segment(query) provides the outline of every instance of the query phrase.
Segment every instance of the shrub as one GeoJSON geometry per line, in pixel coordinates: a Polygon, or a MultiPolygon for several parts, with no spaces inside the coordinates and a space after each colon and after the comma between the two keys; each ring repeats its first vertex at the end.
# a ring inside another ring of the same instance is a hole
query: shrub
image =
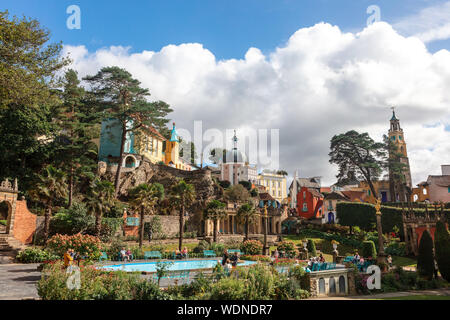
{"type": "Polygon", "coordinates": [[[6,226],[7,224],[7,220],[0,220],[0,225],[2,225],[6,226]]]}
{"type": "Polygon", "coordinates": [[[71,235],[85,232],[90,229],[93,229],[95,224],[95,217],[89,214],[85,204],[78,202],[74,202],[69,209],[61,208],[59,212],[51,219],[50,226],[50,235],[59,234],[67,234],[71,235]]]}
{"type": "Polygon", "coordinates": [[[417,268],[419,275],[428,280],[433,279],[434,269],[433,244],[432,239],[428,231],[426,229],[422,235],[419,245],[419,251],[417,263],[417,268]]]}
{"type": "Polygon", "coordinates": [[[398,241],[394,241],[390,243],[389,243],[386,249],[385,248],[385,253],[389,255],[396,256],[406,256],[406,252],[405,243],[397,242],[398,241]]]}
{"type": "Polygon", "coordinates": [[[59,257],[44,250],[37,248],[28,248],[24,250],[20,252],[19,252],[16,258],[19,262],[26,263],[38,263],[50,260],[57,260],[59,257]]]}
{"type": "Polygon", "coordinates": [[[310,239],[309,240],[308,238],[307,247],[309,254],[313,256],[314,257],[318,256],[317,255],[316,248],[314,240],[310,239]]]}
{"type": "Polygon", "coordinates": [[[277,249],[279,252],[284,251],[287,256],[292,257],[296,256],[298,252],[297,253],[297,249],[295,243],[288,241],[283,241],[285,242],[281,242],[278,246],[277,249]]]}
{"type": "Polygon", "coordinates": [[[224,189],[226,189],[230,187],[231,185],[232,184],[228,181],[224,180],[225,181],[219,181],[219,185],[224,189]]]}
{"type": "Polygon", "coordinates": [[[256,240],[247,240],[243,242],[241,246],[241,250],[245,253],[243,254],[254,255],[258,255],[262,253],[263,245],[260,241],[256,240]]]}
{"type": "Polygon", "coordinates": [[[241,269],[239,274],[239,278],[246,278],[245,284],[246,284],[244,292],[245,292],[245,300],[267,300],[272,299],[275,293],[275,289],[277,280],[277,274],[272,272],[270,268],[261,264],[259,264],[253,267],[241,269]]]}
{"type": "Polygon", "coordinates": [[[364,241],[362,247],[361,253],[364,258],[368,258],[370,257],[374,259],[376,258],[377,254],[375,246],[375,243],[372,241],[364,241]]]}
{"type": "Polygon", "coordinates": [[[227,278],[223,278],[218,281],[214,283],[209,294],[208,294],[207,298],[213,300],[241,300],[245,299],[245,284],[241,279],[227,278]]]}
{"type": "Polygon", "coordinates": [[[438,221],[436,225],[435,240],[435,247],[436,259],[441,276],[447,281],[450,282],[450,235],[445,226],[443,222],[438,221]]]}
{"type": "Polygon", "coordinates": [[[57,234],[48,240],[47,245],[48,249],[54,254],[62,257],[69,248],[74,250],[78,254],[82,257],[87,260],[98,260],[101,254],[100,253],[101,244],[100,239],[94,236],[77,234],[72,236],[66,235],[61,235],[57,234]]]}

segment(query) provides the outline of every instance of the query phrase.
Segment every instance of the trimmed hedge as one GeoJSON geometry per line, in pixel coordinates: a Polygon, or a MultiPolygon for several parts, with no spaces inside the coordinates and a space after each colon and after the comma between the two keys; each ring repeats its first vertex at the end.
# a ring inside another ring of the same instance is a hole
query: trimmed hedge
{"type": "Polygon", "coordinates": [[[368,258],[370,257],[374,259],[376,258],[377,254],[375,246],[375,243],[372,241],[364,241],[362,247],[361,253],[364,258],[368,258]]]}
{"type": "Polygon", "coordinates": [[[436,225],[435,240],[435,247],[436,259],[438,266],[438,268],[442,276],[446,281],[450,282],[450,235],[445,226],[443,222],[438,221],[436,225]]]}
{"type": "MultiPolygon", "coordinates": [[[[357,226],[366,231],[371,229],[374,223],[376,225],[376,213],[375,206],[367,203],[351,202],[338,202],[336,208],[339,224],[346,226],[357,226]]],[[[404,231],[402,221],[402,209],[397,207],[381,206],[382,220],[381,218],[383,233],[393,232],[396,225],[399,230],[399,234],[404,239],[404,231]]],[[[425,209],[414,208],[414,212],[420,214],[425,214],[425,209]]],[[[450,210],[445,209],[444,212],[448,219],[450,216],[450,210]]],[[[429,212],[433,212],[435,211],[430,209],[429,212]]]]}
{"type": "Polygon", "coordinates": [[[427,229],[425,230],[422,235],[419,245],[419,252],[418,256],[417,267],[419,275],[428,280],[430,280],[433,278],[434,270],[433,244],[431,236],[427,229]]]}
{"type": "Polygon", "coordinates": [[[308,239],[307,246],[307,247],[309,254],[313,256],[314,257],[318,256],[317,255],[315,243],[312,239],[308,239]]]}

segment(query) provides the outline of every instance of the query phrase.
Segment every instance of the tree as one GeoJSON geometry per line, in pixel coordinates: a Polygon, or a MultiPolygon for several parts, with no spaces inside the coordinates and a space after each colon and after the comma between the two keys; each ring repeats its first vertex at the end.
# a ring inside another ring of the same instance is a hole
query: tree
{"type": "Polygon", "coordinates": [[[71,60],[61,57],[62,43],[53,44],[48,42],[50,38],[50,32],[40,26],[39,21],[26,18],[19,19],[15,16],[10,20],[8,11],[0,11],[0,109],[13,105],[32,107],[43,105],[56,98],[56,96],[51,88],[56,79],[57,71],[67,65],[71,60]]]}
{"type": "MultiPolygon", "coordinates": [[[[365,180],[369,187],[374,198],[378,201],[378,192],[375,188],[373,183],[381,175],[384,162],[383,161],[386,155],[385,144],[376,142],[366,133],[361,134],[353,130],[335,136],[331,139],[330,153],[329,154],[330,158],[329,162],[338,165],[339,169],[338,180],[349,176],[350,171],[356,173],[356,178],[365,180]]],[[[377,214],[376,218],[378,234],[379,250],[379,257],[380,261],[384,259],[383,241],[381,219],[381,214],[377,214]]],[[[376,206],[380,206],[379,202],[376,206]]]]}
{"type": "Polygon", "coordinates": [[[96,146],[91,142],[93,138],[98,138],[97,130],[94,129],[100,117],[95,111],[91,105],[85,101],[85,91],[80,85],[77,72],[70,68],[65,74],[63,82],[63,91],[61,94],[62,103],[58,110],[57,122],[60,128],[58,136],[57,153],[56,159],[60,162],[67,172],[69,177],[68,188],[69,201],[68,206],[72,206],[74,185],[81,176],[86,172],[94,172],[97,168],[97,157],[96,146]]]}
{"type": "Polygon", "coordinates": [[[422,235],[419,245],[417,265],[417,268],[419,275],[428,280],[432,279],[434,272],[435,264],[434,266],[433,246],[433,242],[430,233],[426,229],[422,235]]]}
{"type": "Polygon", "coordinates": [[[244,202],[248,201],[250,197],[250,193],[249,192],[243,185],[239,184],[232,186],[226,190],[224,196],[226,200],[234,202],[244,202]]]}
{"type": "Polygon", "coordinates": [[[191,205],[194,201],[195,197],[195,189],[193,185],[187,183],[181,179],[172,187],[170,193],[171,197],[171,201],[179,210],[179,249],[181,252],[182,248],[184,226],[184,218],[187,207],[191,205]]]}
{"type": "Polygon", "coordinates": [[[435,247],[436,261],[438,265],[438,268],[440,272],[442,277],[448,282],[450,282],[450,235],[446,228],[444,223],[441,221],[436,222],[435,241],[435,247]]]}
{"type": "Polygon", "coordinates": [[[382,143],[377,143],[366,133],[361,134],[353,130],[343,134],[335,135],[331,140],[330,152],[329,154],[330,158],[329,162],[338,165],[339,169],[338,180],[345,178],[352,172],[356,173],[356,178],[366,180],[373,195],[378,200],[378,195],[372,182],[376,181],[382,172],[383,164],[383,160],[385,156],[385,145],[382,143]]]}
{"type": "Polygon", "coordinates": [[[288,176],[288,175],[287,171],[283,170],[279,170],[276,172],[278,175],[287,176],[288,176]]]}
{"type": "Polygon", "coordinates": [[[133,78],[131,74],[127,71],[118,67],[104,67],[96,75],[83,78],[91,85],[92,89],[89,93],[91,100],[101,110],[107,111],[108,118],[112,118],[119,122],[121,129],[121,133],[119,159],[114,184],[116,197],[118,196],[121,170],[124,157],[124,149],[127,135],[131,133],[136,132],[142,127],[147,126],[152,126],[159,130],[165,127],[169,120],[165,118],[172,110],[168,104],[162,101],[149,102],[145,99],[150,95],[149,90],[141,87],[139,81],[133,78]]]}
{"type": "Polygon", "coordinates": [[[248,240],[249,230],[249,223],[251,223],[255,221],[259,215],[259,214],[256,210],[254,205],[251,201],[240,206],[237,212],[236,218],[237,216],[238,221],[245,224],[245,239],[243,240],[248,240]]]}
{"type": "Polygon", "coordinates": [[[215,199],[208,202],[206,208],[204,212],[204,219],[207,220],[212,220],[213,222],[213,241],[217,243],[217,222],[227,216],[227,214],[225,210],[226,204],[218,200],[215,200],[215,199]]]}
{"type": "Polygon", "coordinates": [[[113,207],[114,203],[114,188],[111,182],[106,180],[102,180],[98,178],[92,182],[89,190],[89,194],[87,198],[87,206],[90,211],[95,215],[95,233],[98,237],[101,231],[102,219],[103,215],[113,207]]]}
{"type": "Polygon", "coordinates": [[[48,165],[42,174],[38,176],[38,181],[35,186],[36,187],[29,191],[33,198],[39,201],[43,202],[46,208],[45,214],[44,229],[44,244],[47,241],[49,236],[50,220],[52,216],[53,207],[56,201],[66,197],[67,193],[66,174],[61,170],[56,168],[51,165],[48,165]]]}
{"type": "Polygon", "coordinates": [[[131,199],[131,206],[136,209],[140,212],[139,239],[139,247],[142,248],[144,233],[144,224],[145,214],[154,214],[156,205],[160,201],[164,199],[164,188],[162,184],[158,183],[148,184],[144,183],[139,185],[131,190],[129,192],[131,199]]]}

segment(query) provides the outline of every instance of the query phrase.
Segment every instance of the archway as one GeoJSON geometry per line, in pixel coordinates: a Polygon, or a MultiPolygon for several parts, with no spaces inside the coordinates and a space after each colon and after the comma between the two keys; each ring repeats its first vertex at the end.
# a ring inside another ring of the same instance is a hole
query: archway
{"type": "Polygon", "coordinates": [[[336,294],[336,283],[334,277],[330,277],[329,282],[329,293],[332,294],[336,294]]]}
{"type": "Polygon", "coordinates": [[[325,282],[324,278],[320,278],[319,281],[319,294],[325,294],[325,282]]]}
{"type": "Polygon", "coordinates": [[[340,276],[339,279],[339,293],[344,294],[346,293],[346,285],[345,281],[346,283],[344,276],[340,276]]]}
{"type": "Polygon", "coordinates": [[[10,226],[12,215],[12,207],[10,202],[8,201],[4,201],[0,200],[0,222],[1,220],[0,229],[0,234],[9,234],[10,232],[10,226]]]}
{"type": "Polygon", "coordinates": [[[136,166],[136,162],[134,157],[130,156],[129,155],[126,159],[125,163],[125,167],[128,168],[134,168],[136,166]]]}
{"type": "Polygon", "coordinates": [[[335,221],[334,214],[333,212],[329,212],[328,215],[328,223],[333,224],[334,224],[335,221]]]}
{"type": "Polygon", "coordinates": [[[0,184],[0,202],[4,203],[3,206],[8,208],[4,211],[7,211],[6,216],[6,225],[4,233],[12,235],[13,233],[14,227],[15,213],[16,209],[17,195],[19,192],[17,185],[17,180],[18,179],[14,180],[14,185],[7,179],[0,184]]]}

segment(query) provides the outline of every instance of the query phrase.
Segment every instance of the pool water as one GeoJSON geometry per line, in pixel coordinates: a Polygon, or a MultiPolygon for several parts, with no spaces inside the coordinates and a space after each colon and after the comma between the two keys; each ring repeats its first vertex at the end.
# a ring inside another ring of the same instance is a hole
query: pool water
{"type": "MultiPolygon", "coordinates": [[[[216,259],[212,260],[186,260],[174,261],[172,265],[167,269],[170,271],[193,270],[204,269],[212,269],[222,260],[216,259]]],[[[100,269],[111,271],[121,271],[132,272],[136,271],[143,272],[156,272],[157,262],[149,262],[147,263],[132,263],[115,265],[111,265],[100,267],[100,269]]],[[[240,266],[247,266],[252,265],[257,263],[254,261],[243,261],[237,265],[240,266]]]]}

